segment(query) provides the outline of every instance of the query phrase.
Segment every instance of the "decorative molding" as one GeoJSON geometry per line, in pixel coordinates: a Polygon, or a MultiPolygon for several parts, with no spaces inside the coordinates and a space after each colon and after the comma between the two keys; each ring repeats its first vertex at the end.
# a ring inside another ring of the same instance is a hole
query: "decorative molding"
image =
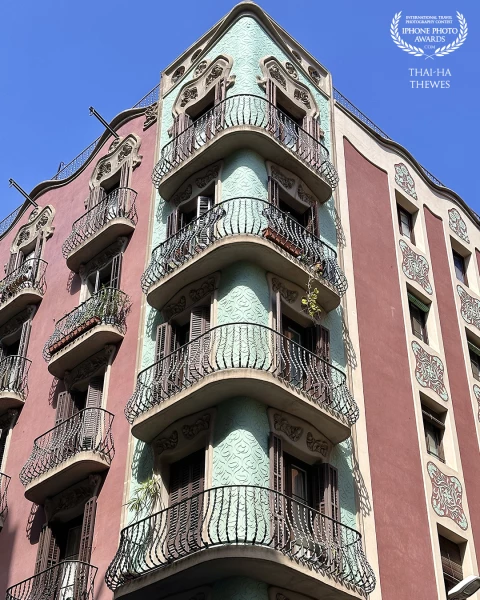
{"type": "Polygon", "coordinates": [[[480,421],[480,388],[478,385],[474,384],[473,388],[474,394],[477,400],[478,406],[478,416],[477,416],[479,423],[480,421]]]}
{"type": "Polygon", "coordinates": [[[461,285],[457,285],[457,292],[460,298],[461,304],[460,314],[466,323],[474,326],[480,330],[480,300],[477,299],[469,295],[461,285]]]}
{"type": "Polygon", "coordinates": [[[44,240],[48,240],[53,234],[54,230],[52,224],[55,214],[55,209],[49,205],[42,209],[39,207],[33,210],[29,217],[28,223],[20,227],[11,245],[11,252],[15,254],[19,250],[31,244],[39,235],[43,235],[44,240]]]}
{"type": "Polygon", "coordinates": [[[35,312],[35,306],[30,306],[18,313],[4,324],[0,328],[0,341],[8,337],[18,331],[22,327],[24,323],[32,318],[35,312]]]}
{"type": "Polygon", "coordinates": [[[310,66],[308,69],[308,72],[314,83],[318,85],[319,84],[321,80],[321,76],[318,70],[310,66]]]}
{"type": "Polygon", "coordinates": [[[449,218],[449,227],[456,235],[467,243],[471,243],[470,242],[468,235],[467,227],[466,223],[461,216],[459,211],[455,208],[451,208],[448,212],[449,218]]]}
{"type": "Polygon", "coordinates": [[[91,474],[88,478],[75,485],[70,487],[54,496],[46,498],[44,506],[47,521],[52,521],[55,517],[63,512],[70,511],[77,509],[93,496],[97,496],[102,479],[100,474],[91,474]]]}
{"type": "Polygon", "coordinates": [[[91,259],[91,260],[80,267],[79,272],[80,277],[83,279],[87,278],[91,273],[102,268],[114,259],[112,258],[124,250],[129,238],[121,236],[104,250],[91,259]]]}
{"type": "Polygon", "coordinates": [[[207,413],[200,417],[191,425],[187,425],[187,424],[182,427],[182,433],[185,438],[189,440],[193,439],[200,432],[209,429],[210,423],[211,415],[207,413]]]}
{"type": "Polygon", "coordinates": [[[167,321],[186,310],[188,310],[197,302],[213,292],[217,289],[220,275],[220,272],[216,272],[211,275],[195,281],[179,290],[162,309],[163,321],[167,321]]]}
{"type": "Polygon", "coordinates": [[[468,529],[468,522],[462,504],[462,499],[463,491],[461,483],[457,477],[444,474],[433,462],[428,462],[427,469],[432,485],[432,492],[431,503],[435,513],[441,517],[446,517],[452,520],[464,531],[468,529]]]}
{"type": "Polygon", "coordinates": [[[306,441],[307,447],[313,452],[318,453],[325,458],[328,453],[328,444],[325,440],[321,439],[315,439],[312,433],[308,431],[306,441]]]}
{"type": "Polygon", "coordinates": [[[315,200],[313,196],[313,195],[306,193],[303,188],[302,184],[298,183],[297,193],[299,198],[306,204],[310,204],[311,206],[315,205],[315,200]]]}
{"type": "MultiPolygon", "coordinates": [[[[219,178],[223,164],[223,161],[209,166],[199,171],[190,177],[187,181],[171,198],[170,202],[173,206],[177,207],[187,201],[196,196],[208,185],[213,181],[219,178]]],[[[161,222],[162,218],[160,211],[157,215],[157,219],[161,222]]]]}
{"type": "Polygon", "coordinates": [[[268,175],[278,183],[290,196],[298,201],[304,206],[314,206],[319,204],[317,197],[299,177],[283,168],[269,161],[266,161],[268,175]]]}
{"type": "Polygon", "coordinates": [[[278,66],[274,65],[269,69],[269,73],[271,78],[276,80],[285,90],[287,86],[286,78],[282,75],[282,74],[278,66]]]}
{"type": "Polygon", "coordinates": [[[311,105],[309,97],[309,95],[307,92],[303,90],[295,89],[294,92],[294,98],[304,104],[306,108],[310,110],[311,109],[311,105]]]}
{"type": "Polygon", "coordinates": [[[156,122],[157,122],[158,108],[158,102],[155,102],[146,108],[144,115],[145,119],[143,126],[144,131],[156,122]]]}
{"type": "Polygon", "coordinates": [[[421,255],[414,252],[410,246],[402,239],[398,242],[403,255],[402,270],[406,277],[411,280],[416,281],[429,295],[433,294],[433,290],[429,280],[429,264],[426,258],[421,255]]]}
{"type": "Polygon", "coordinates": [[[407,166],[403,163],[399,163],[394,165],[395,171],[395,181],[399,187],[401,187],[405,192],[416,200],[418,199],[417,194],[415,188],[415,183],[409,172],[407,166]]]}
{"type": "Polygon", "coordinates": [[[106,345],[103,349],[90,357],[81,363],[71,371],[67,371],[64,376],[65,387],[70,390],[77,384],[88,379],[96,374],[99,370],[108,366],[112,358],[116,348],[114,345],[106,345]]]}
{"type": "Polygon", "coordinates": [[[186,306],[186,299],[185,295],[182,295],[179,300],[179,301],[175,303],[171,303],[164,307],[163,311],[164,318],[168,321],[174,316],[181,313],[185,310],[186,306]]]}
{"type": "Polygon", "coordinates": [[[448,401],[449,397],[444,382],[444,367],[443,363],[439,357],[427,353],[417,341],[412,341],[412,347],[416,360],[416,364],[415,375],[417,380],[422,387],[431,389],[438,394],[443,401],[448,401]]]}
{"type": "Polygon", "coordinates": [[[294,66],[291,62],[287,61],[286,63],[285,61],[285,69],[290,76],[294,79],[298,79],[298,73],[294,66]]]}
{"type": "Polygon", "coordinates": [[[290,304],[296,301],[299,295],[297,291],[287,288],[283,282],[276,277],[272,277],[272,288],[274,292],[279,292],[282,297],[290,304]]]}
{"type": "Polygon", "coordinates": [[[185,72],[185,67],[182,65],[175,70],[171,77],[171,80],[174,84],[178,82],[184,74],[185,72]]]}
{"type": "Polygon", "coordinates": [[[178,193],[173,197],[172,196],[171,203],[175,206],[177,206],[187,200],[189,200],[192,195],[192,193],[193,189],[191,184],[188,184],[182,191],[178,193]]]}
{"type": "Polygon", "coordinates": [[[284,432],[293,442],[298,442],[303,432],[303,428],[298,426],[294,426],[289,423],[287,419],[280,414],[275,413],[274,418],[274,424],[275,430],[284,432]]]}
{"type": "MultiPolygon", "coordinates": [[[[225,90],[233,85],[235,81],[235,76],[230,75],[233,64],[233,58],[227,55],[218,55],[213,61],[203,60],[197,67],[194,73],[194,78],[183,85],[178,94],[173,106],[173,115],[177,116],[185,112],[187,106],[195,102],[202,100],[210,90],[212,84],[222,77],[225,81],[225,90]]],[[[169,133],[173,132],[172,128],[169,133]]]]}
{"type": "Polygon", "coordinates": [[[217,179],[219,174],[220,169],[220,165],[218,164],[208,168],[204,175],[195,179],[195,185],[200,189],[204,188],[212,181],[217,179]]]}
{"type": "Polygon", "coordinates": [[[206,296],[214,291],[216,287],[216,277],[210,277],[203,281],[199,288],[189,290],[189,295],[192,302],[197,302],[206,296]]]}
{"type": "Polygon", "coordinates": [[[98,160],[90,179],[90,190],[99,187],[102,182],[110,177],[118,171],[128,159],[133,170],[141,163],[143,157],[139,153],[141,143],[141,139],[133,133],[128,135],[124,138],[120,138],[111,145],[108,153],[98,160]]]}
{"type": "Polygon", "coordinates": [[[295,179],[289,178],[281,171],[276,168],[277,167],[272,166],[271,171],[271,177],[281,184],[282,187],[287,190],[291,189],[295,183],[295,179]]]}
{"type": "Polygon", "coordinates": [[[161,455],[164,451],[168,450],[175,449],[178,443],[178,433],[175,429],[170,436],[165,438],[161,438],[153,442],[154,449],[157,455],[161,455]]]}

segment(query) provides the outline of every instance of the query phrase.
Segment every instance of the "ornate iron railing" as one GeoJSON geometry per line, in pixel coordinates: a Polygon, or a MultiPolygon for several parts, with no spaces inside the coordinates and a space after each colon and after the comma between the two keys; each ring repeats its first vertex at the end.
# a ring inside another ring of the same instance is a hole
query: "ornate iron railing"
{"type": "Polygon", "coordinates": [[[236,368],[246,368],[269,372],[322,408],[327,410],[346,423],[353,424],[359,417],[358,407],[347,386],[345,374],[329,363],[310,351],[266,326],[250,323],[234,323],[218,326],[189,342],[139,373],[134,393],[126,405],[125,412],[128,421],[132,424],[137,417],[199,381],[210,373],[236,368]]]}
{"type": "Polygon", "coordinates": [[[6,600],[94,600],[94,582],[97,571],[97,567],[75,560],[65,560],[7,589],[6,594],[6,600]]]}
{"type": "Polygon", "coordinates": [[[194,495],[123,529],[118,550],[114,559],[107,570],[105,580],[110,589],[115,590],[126,583],[192,554],[204,551],[217,546],[231,545],[248,547],[257,546],[270,548],[287,556],[295,562],[306,565],[318,572],[348,586],[352,586],[366,594],[375,588],[375,576],[363,552],[361,535],[356,531],[285,495],[263,487],[242,485],[213,488],[194,495]]]}
{"type": "Polygon", "coordinates": [[[77,247],[94,234],[110,221],[117,218],[124,218],[136,225],[138,220],[135,202],[137,194],[135,191],[129,188],[119,188],[112,192],[73,223],[72,231],[62,247],[62,252],[65,259],[77,247]]]}
{"type": "Polygon", "coordinates": [[[298,159],[307,164],[318,173],[330,186],[332,190],[336,188],[339,179],[335,168],[329,158],[329,152],[321,142],[312,136],[265,98],[254,95],[234,95],[220,102],[162,148],[160,159],[154,169],[152,179],[157,188],[162,178],[173,169],[191,156],[220,132],[226,129],[239,126],[249,126],[265,130],[281,144],[296,155],[298,159]]]}
{"type": "Polygon", "coordinates": [[[74,456],[86,451],[95,453],[101,456],[106,463],[110,464],[115,452],[111,428],[114,417],[110,412],[100,408],[86,408],[73,415],[44,434],[35,439],[31,455],[20,472],[20,479],[23,485],[27,485],[40,476],[74,456]]]}
{"type": "Polygon", "coordinates": [[[7,493],[11,478],[5,474],[0,472],[0,528],[4,521],[8,512],[7,493]]]}
{"type": "Polygon", "coordinates": [[[130,308],[130,299],[123,291],[113,288],[103,288],[62,318],[56,324],[54,332],[45,345],[43,352],[44,360],[49,361],[54,354],[91,329],[99,325],[111,325],[117,328],[124,335],[126,331],[126,317],[130,308]]]}
{"type": "Polygon", "coordinates": [[[0,392],[10,392],[20,396],[22,400],[25,400],[28,394],[28,373],[31,365],[31,361],[25,357],[16,355],[9,356],[0,361],[0,392]]]}
{"type": "Polygon", "coordinates": [[[46,280],[45,275],[47,266],[47,262],[38,258],[31,258],[24,261],[22,265],[13,271],[0,281],[0,306],[8,301],[22,291],[26,289],[33,289],[44,296],[46,289],[46,280]]]}
{"type": "Polygon", "coordinates": [[[19,214],[25,206],[25,203],[22,204],[16,208],[8,215],[0,221],[0,238],[9,230],[11,226],[16,220],[19,214]]]}
{"type": "Polygon", "coordinates": [[[234,198],[221,202],[180,230],[153,250],[150,262],[140,281],[143,290],[146,294],[151,286],[222,238],[247,234],[268,239],[289,253],[291,258],[311,270],[313,275],[317,278],[326,280],[335,288],[339,295],[343,295],[348,287],[348,283],[344,274],[338,264],[335,250],[301,225],[287,213],[283,212],[268,202],[257,198],[234,198]]]}
{"type": "MultiPolygon", "coordinates": [[[[352,103],[336,89],[334,87],[334,99],[344,108],[380,136],[388,140],[393,141],[392,139],[362,112],[352,103]]],[[[423,166],[419,165],[426,177],[432,181],[435,184],[439,186],[446,187],[446,186],[423,166]]]]}

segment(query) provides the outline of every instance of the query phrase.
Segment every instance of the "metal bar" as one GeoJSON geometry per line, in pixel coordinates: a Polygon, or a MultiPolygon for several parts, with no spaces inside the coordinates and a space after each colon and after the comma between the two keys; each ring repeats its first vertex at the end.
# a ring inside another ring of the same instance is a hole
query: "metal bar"
{"type": "Polygon", "coordinates": [[[120,137],[103,118],[93,107],[89,107],[90,116],[95,116],[110,133],[113,136],[117,139],[120,137]]]}
{"type": "Polygon", "coordinates": [[[10,177],[9,182],[10,187],[14,187],[18,192],[36,208],[38,207],[37,203],[33,200],[31,198],[19,185],[19,184],[15,182],[16,181],[11,178],[10,177]]]}

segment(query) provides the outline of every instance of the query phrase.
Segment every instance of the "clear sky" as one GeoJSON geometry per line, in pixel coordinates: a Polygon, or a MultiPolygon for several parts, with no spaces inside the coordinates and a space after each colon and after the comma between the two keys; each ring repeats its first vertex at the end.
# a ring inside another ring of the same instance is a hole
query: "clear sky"
{"type": "MultiPolygon", "coordinates": [[[[148,0],[84,0],[77,2],[66,0],[5,0],[0,9],[0,57],[2,87],[0,97],[3,142],[0,166],[0,220],[23,201],[21,196],[7,184],[11,176],[28,192],[40,181],[51,178],[61,161],[67,163],[102,133],[102,127],[87,111],[91,104],[109,121],[122,110],[131,106],[158,83],[161,70],[229,11],[236,2],[229,0],[167,2],[148,0]]],[[[476,211],[480,213],[479,154],[480,123],[478,94],[480,90],[480,3],[474,0],[425,2],[408,0],[334,0],[330,1],[310,0],[261,0],[258,4],[332,72],[334,85],[392,138],[406,147],[424,166],[455,191],[476,211]],[[464,45],[452,54],[434,61],[410,56],[396,47],[390,36],[390,24],[395,13],[422,15],[454,15],[457,10],[464,14],[470,31],[464,45]],[[409,68],[427,67],[451,69],[450,89],[411,89],[409,68]]]]}

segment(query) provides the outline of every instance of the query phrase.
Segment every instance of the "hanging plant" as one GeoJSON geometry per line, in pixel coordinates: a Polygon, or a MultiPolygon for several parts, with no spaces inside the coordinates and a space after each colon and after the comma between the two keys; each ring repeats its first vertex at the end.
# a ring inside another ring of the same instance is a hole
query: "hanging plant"
{"type": "Polygon", "coordinates": [[[156,477],[154,475],[140,484],[135,490],[133,494],[126,504],[127,508],[134,513],[134,520],[138,520],[144,513],[150,514],[155,506],[159,503],[161,496],[161,491],[159,483],[156,477]]]}
{"type": "Polygon", "coordinates": [[[323,268],[321,264],[318,264],[313,267],[316,277],[310,274],[308,279],[306,295],[302,297],[301,302],[303,309],[307,313],[314,323],[318,323],[320,321],[323,310],[318,301],[318,296],[319,292],[318,288],[313,286],[313,283],[317,280],[317,276],[321,276],[323,272],[323,268]]]}

